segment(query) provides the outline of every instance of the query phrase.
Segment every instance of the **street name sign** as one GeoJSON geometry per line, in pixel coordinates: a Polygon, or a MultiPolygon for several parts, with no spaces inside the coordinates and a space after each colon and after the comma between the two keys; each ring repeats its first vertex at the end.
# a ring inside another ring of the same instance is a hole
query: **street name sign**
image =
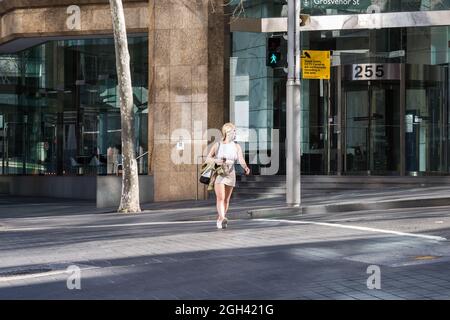
{"type": "Polygon", "coordinates": [[[302,0],[302,8],[315,9],[313,8],[320,9],[330,9],[353,10],[357,9],[360,10],[365,10],[372,4],[372,0],[302,0]]]}

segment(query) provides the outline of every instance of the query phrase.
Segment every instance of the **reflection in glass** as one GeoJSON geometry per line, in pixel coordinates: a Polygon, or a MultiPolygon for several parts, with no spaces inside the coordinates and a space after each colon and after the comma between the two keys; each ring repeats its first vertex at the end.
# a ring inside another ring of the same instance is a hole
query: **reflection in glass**
{"type": "MultiPolygon", "coordinates": [[[[120,164],[121,133],[120,108],[117,93],[117,81],[113,39],[89,39],[84,40],[51,41],[16,54],[0,56],[0,108],[1,154],[2,174],[41,174],[45,175],[106,174],[115,174],[120,164]]],[[[129,41],[134,101],[136,136],[136,156],[147,152],[148,86],[147,37],[131,37],[129,41]]],[[[140,173],[145,174],[147,170],[147,157],[142,157],[139,162],[140,173]]]]}

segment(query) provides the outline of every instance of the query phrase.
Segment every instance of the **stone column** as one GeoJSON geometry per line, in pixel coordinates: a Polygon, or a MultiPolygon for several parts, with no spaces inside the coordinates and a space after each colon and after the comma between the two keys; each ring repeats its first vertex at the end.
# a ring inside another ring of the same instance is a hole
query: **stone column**
{"type": "Polygon", "coordinates": [[[155,201],[177,200],[202,198],[203,186],[198,184],[196,159],[202,154],[195,154],[194,150],[202,150],[206,154],[206,129],[210,127],[220,127],[224,120],[224,36],[225,38],[223,7],[215,0],[215,13],[212,13],[212,7],[208,0],[150,0],[149,55],[149,99],[150,103],[149,120],[149,145],[154,145],[151,163],[151,171],[154,175],[155,191],[155,201]],[[176,145],[180,139],[183,135],[184,151],[176,151],[176,145]],[[185,159],[185,163],[177,164],[173,161],[177,156],[185,159]]]}

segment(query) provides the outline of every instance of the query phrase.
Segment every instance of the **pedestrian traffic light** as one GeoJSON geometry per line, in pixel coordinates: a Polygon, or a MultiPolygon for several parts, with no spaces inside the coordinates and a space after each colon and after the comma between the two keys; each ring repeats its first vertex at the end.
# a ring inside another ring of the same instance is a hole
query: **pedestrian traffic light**
{"type": "Polygon", "coordinates": [[[281,37],[270,37],[269,39],[268,37],[267,52],[267,58],[266,65],[273,68],[282,67],[281,61],[282,57],[281,52],[281,37]]]}

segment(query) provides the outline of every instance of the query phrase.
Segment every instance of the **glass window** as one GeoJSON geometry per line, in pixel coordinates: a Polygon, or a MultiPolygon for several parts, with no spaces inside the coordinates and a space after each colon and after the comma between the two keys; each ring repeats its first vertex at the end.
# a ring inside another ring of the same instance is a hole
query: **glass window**
{"type": "MultiPolygon", "coordinates": [[[[0,118],[1,142],[0,146],[2,174],[40,174],[44,175],[113,174],[117,172],[121,163],[121,133],[120,110],[117,94],[117,81],[114,43],[112,39],[86,39],[82,40],[52,41],[13,55],[0,56],[0,118]]],[[[129,43],[134,101],[136,136],[136,157],[148,151],[147,127],[148,111],[148,66],[147,37],[130,37],[129,43]]],[[[139,172],[143,174],[147,173],[147,157],[140,157],[139,162],[139,172]]]]}
{"type": "MultiPolygon", "coordinates": [[[[230,96],[231,103],[230,110],[230,120],[236,124],[237,130],[237,140],[242,146],[246,153],[253,172],[261,172],[262,168],[280,173],[285,171],[284,162],[278,160],[284,158],[284,143],[277,144],[285,139],[286,98],[286,79],[283,67],[273,67],[268,65],[266,49],[269,35],[262,33],[255,33],[235,32],[233,36],[233,51],[230,60],[230,73],[231,77],[230,96]],[[279,133],[279,137],[274,136],[274,128],[279,133]]],[[[280,40],[280,51],[286,52],[286,42],[282,39],[282,35],[272,35],[280,40]]]]}
{"type": "MultiPolygon", "coordinates": [[[[302,173],[307,174],[360,174],[364,175],[435,174],[449,173],[450,163],[448,144],[449,101],[450,27],[397,28],[373,30],[346,30],[302,32],[302,49],[332,51],[331,80],[302,80],[301,136],[302,173]],[[353,78],[354,66],[361,68],[367,67],[373,73],[386,74],[378,78],[364,79],[353,78]]],[[[235,121],[242,133],[241,142],[248,143],[249,157],[254,166],[253,172],[260,172],[266,165],[261,157],[252,152],[260,141],[274,141],[270,134],[271,129],[279,129],[279,153],[272,155],[279,158],[279,174],[285,174],[285,161],[284,144],[286,133],[286,82],[285,61],[276,66],[268,64],[270,37],[280,37],[280,58],[286,57],[286,45],[283,35],[234,32],[231,62],[230,119],[235,121]]],[[[268,143],[267,153],[274,151],[268,143]]],[[[264,148],[259,145],[259,153],[264,152],[264,148]]]]}

